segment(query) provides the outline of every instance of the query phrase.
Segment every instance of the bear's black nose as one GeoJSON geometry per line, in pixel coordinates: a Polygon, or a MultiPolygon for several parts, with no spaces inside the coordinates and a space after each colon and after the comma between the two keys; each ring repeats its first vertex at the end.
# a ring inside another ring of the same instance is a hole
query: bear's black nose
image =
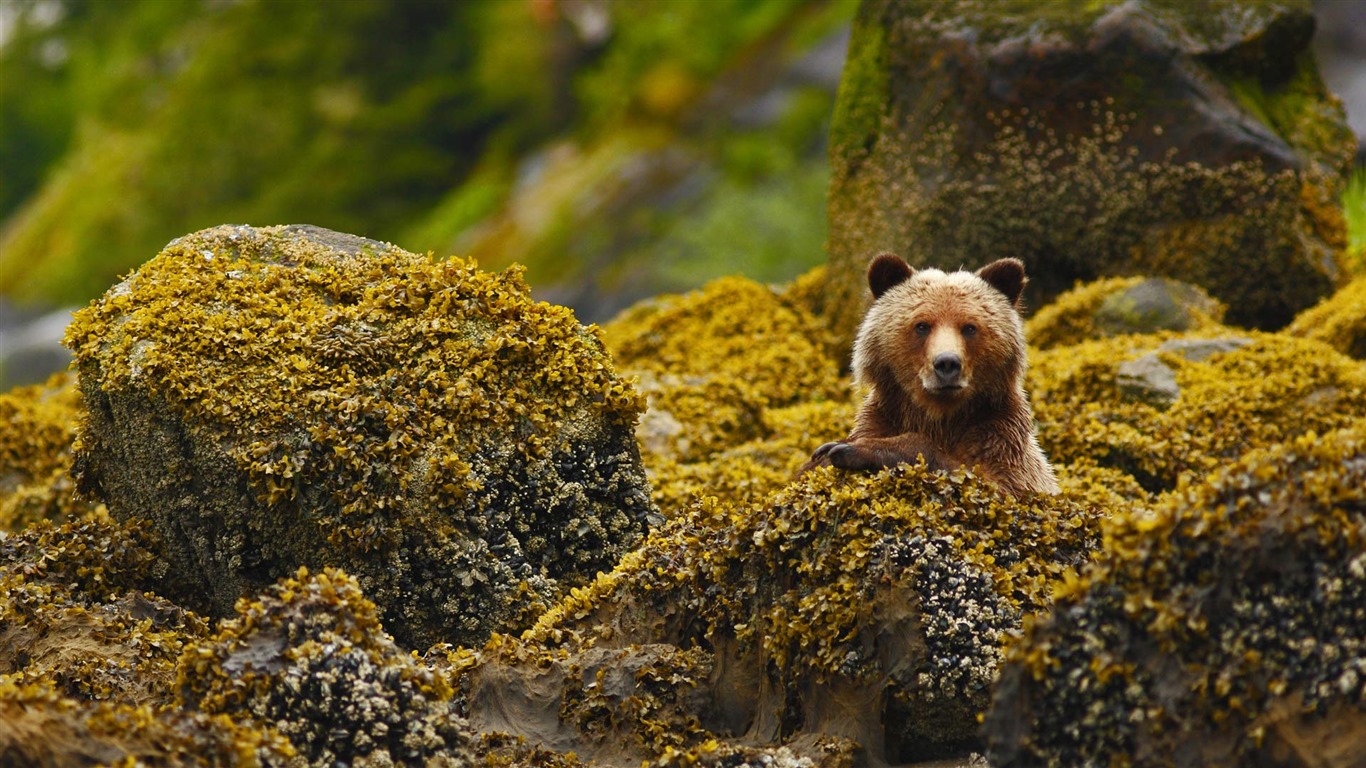
{"type": "Polygon", "coordinates": [[[937,377],[941,385],[953,385],[958,381],[962,368],[961,358],[957,354],[950,352],[944,352],[934,357],[933,366],[937,377]]]}

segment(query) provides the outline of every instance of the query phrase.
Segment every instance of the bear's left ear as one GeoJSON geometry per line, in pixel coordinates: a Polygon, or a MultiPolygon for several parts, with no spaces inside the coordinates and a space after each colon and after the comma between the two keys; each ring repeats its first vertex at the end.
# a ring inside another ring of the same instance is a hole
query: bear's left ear
{"type": "Polygon", "coordinates": [[[976,274],[993,287],[1006,296],[1012,306],[1018,306],[1027,279],[1024,272],[1024,265],[1020,260],[1013,258],[1004,258],[993,262],[978,270],[976,274]]]}
{"type": "Polygon", "coordinates": [[[875,258],[868,268],[868,281],[875,300],[881,297],[886,291],[910,278],[914,273],[914,269],[903,259],[893,254],[884,252],[875,258]]]}

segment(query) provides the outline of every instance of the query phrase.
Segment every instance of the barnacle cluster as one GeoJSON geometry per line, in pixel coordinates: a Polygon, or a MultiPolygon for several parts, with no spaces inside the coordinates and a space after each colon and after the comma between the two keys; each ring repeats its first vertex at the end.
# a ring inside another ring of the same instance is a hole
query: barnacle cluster
{"type": "Polygon", "coordinates": [[[80,411],[80,398],[73,376],[58,373],[44,384],[18,388],[0,394],[0,489],[0,531],[17,531],[36,521],[47,520],[58,523],[80,518],[92,512],[96,505],[76,498],[69,473],[76,422],[80,411]]]}
{"type": "Polygon", "coordinates": [[[986,726],[993,766],[1153,765],[1352,764],[1359,762],[1361,725],[1366,715],[1366,419],[1359,417],[1352,425],[1326,435],[1304,434],[1273,447],[1254,450],[1216,471],[1204,482],[1183,484],[1148,513],[1118,516],[1106,529],[1103,552],[1092,569],[1060,586],[1051,616],[1034,624],[1011,650],[986,726]]]}
{"type": "Polygon", "coordinates": [[[562,588],[609,567],[642,534],[651,505],[631,428],[644,403],[615,373],[595,331],[580,326],[567,309],[533,301],[517,269],[491,275],[460,259],[437,261],[371,241],[309,227],[221,227],[182,237],[75,317],[65,340],[75,353],[87,415],[76,460],[77,479],[120,517],[144,516],[165,533],[167,553],[202,610],[226,616],[238,597],[304,565],[339,565],[361,580],[401,643],[422,647],[438,640],[476,642],[495,629],[515,629],[562,588]]]}
{"type": "Polygon", "coordinates": [[[1042,445],[1053,462],[1091,461],[1129,474],[1150,491],[1170,490],[1183,475],[1200,476],[1256,447],[1271,445],[1310,431],[1327,432],[1366,416],[1366,368],[1320,341],[1249,331],[1230,331],[1206,341],[1201,334],[1121,336],[1033,354],[1027,380],[1042,445]],[[1172,402],[1155,402],[1124,394],[1119,383],[1122,364],[1151,353],[1168,370],[1179,392],[1172,402]]]}
{"type": "Polygon", "coordinates": [[[1289,334],[1319,340],[1358,360],[1366,360],[1366,275],[1360,275],[1314,306],[1299,314],[1286,330],[1289,334]]]}
{"type": "Polygon", "coordinates": [[[469,766],[469,728],[450,702],[451,690],[442,677],[416,662],[383,631],[375,606],[362,593],[356,580],[332,568],[315,574],[302,567],[295,577],[283,579],[263,594],[238,602],[236,618],[223,621],[217,634],[186,649],[179,663],[177,699],[184,708],[262,724],[284,735],[309,765],[323,767],[339,764],[469,766]]]}
{"type": "Polygon", "coordinates": [[[887,757],[905,760],[949,754],[975,739],[977,714],[984,709],[1005,636],[1019,628],[1022,616],[1045,608],[1053,582],[1083,566],[1098,542],[1100,510],[1064,495],[1009,498],[967,472],[935,473],[920,465],[903,465],[873,476],[817,470],[758,503],[737,504],[706,497],[656,531],[612,573],[571,594],[544,615],[522,639],[554,648],[582,649],[659,642],[708,650],[725,673],[712,683],[731,720],[744,724],[764,712],[773,725],[766,738],[782,742],[804,728],[828,733],[826,698],[857,689],[865,710],[849,716],[868,730],[850,735],[863,744],[882,743],[885,728],[887,757]]]}
{"type": "Polygon", "coordinates": [[[648,397],[648,409],[636,431],[657,503],[667,517],[677,513],[699,494],[716,495],[736,501],[756,500],[785,483],[815,446],[847,430],[853,411],[847,381],[840,379],[831,334],[815,313],[824,268],[817,268],[781,291],[741,277],[722,278],[690,294],[662,297],[633,307],[604,327],[604,338],[619,368],[638,377],[637,384],[648,397]]]}

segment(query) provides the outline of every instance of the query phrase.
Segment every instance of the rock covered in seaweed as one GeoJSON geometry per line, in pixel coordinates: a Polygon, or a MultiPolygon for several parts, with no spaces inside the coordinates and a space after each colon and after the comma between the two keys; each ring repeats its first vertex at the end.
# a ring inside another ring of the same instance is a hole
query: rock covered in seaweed
{"type": "Polygon", "coordinates": [[[834,328],[851,339],[864,303],[863,272],[872,255],[890,249],[914,265],[978,267],[995,256],[1022,257],[1034,279],[1031,300],[1036,306],[1079,280],[1125,274],[1165,275],[1202,286],[1228,305],[1230,321],[1254,327],[1281,327],[1341,281],[1345,226],[1338,200],[1356,147],[1339,102],[1325,90],[1309,47],[1315,23],[1307,0],[1100,2],[997,3],[972,0],[867,0],[860,5],[831,128],[830,279],[834,328]]]}
{"type": "Polygon", "coordinates": [[[80,481],[122,518],[145,517],[163,533],[183,600],[225,616],[239,596],[303,566],[341,565],[361,580],[398,640],[413,647],[441,640],[476,642],[495,629],[516,629],[540,605],[613,563],[643,532],[651,501],[631,429],[641,407],[637,395],[616,377],[597,337],[566,309],[532,301],[518,271],[488,274],[459,259],[436,261],[361,238],[300,226],[257,229],[225,226],[183,237],[75,317],[66,341],[76,354],[87,411],[75,470],[80,481]]]}
{"type": "Polygon", "coordinates": [[[1289,334],[1314,339],[1325,343],[1358,360],[1366,360],[1366,273],[1355,278],[1332,295],[1298,315],[1286,330],[1289,334]]]}
{"type": "Polygon", "coordinates": [[[657,503],[667,517],[676,514],[699,494],[718,495],[737,502],[760,499],[788,482],[811,449],[845,430],[852,420],[853,404],[847,381],[840,379],[831,335],[811,308],[820,269],[779,290],[738,276],[716,280],[689,294],[660,297],[633,307],[604,326],[604,338],[619,368],[640,378],[638,384],[648,399],[648,409],[636,431],[657,503]]]}
{"type": "Polygon", "coordinates": [[[301,765],[290,742],[280,734],[199,713],[102,702],[92,704],[61,696],[48,683],[21,684],[0,675],[0,762],[6,765],[54,768],[84,768],[93,765],[178,765],[223,768],[297,768],[301,765]]]}
{"type": "Polygon", "coordinates": [[[1027,630],[1024,640],[1011,649],[986,725],[993,766],[1178,765],[1360,766],[1366,722],[1366,419],[1322,437],[1310,433],[1273,448],[1253,451],[1200,484],[1182,486],[1150,513],[1119,518],[1107,531],[1105,549],[1093,569],[1060,590],[1051,614],[1027,630]]]}
{"type": "Polygon", "coordinates": [[[284,734],[311,766],[358,765],[424,765],[438,768],[470,765],[470,731],[450,705],[451,690],[440,677],[416,662],[383,631],[374,604],[365,598],[355,580],[332,568],[312,575],[302,567],[296,577],[282,580],[263,595],[238,602],[236,618],[224,621],[218,634],[186,650],[180,661],[178,699],[183,708],[254,722],[284,734]]]}
{"type": "Polygon", "coordinates": [[[1153,492],[1173,489],[1184,475],[1197,478],[1252,449],[1281,442],[1310,431],[1322,433],[1346,426],[1366,416],[1366,368],[1319,341],[1243,330],[1207,337],[1210,329],[1181,336],[1165,334],[1115,337],[1034,353],[1027,379],[1042,446],[1054,463],[1093,462],[1128,473],[1153,492]],[[1126,366],[1143,359],[1160,366],[1169,377],[1162,392],[1130,390],[1124,388],[1149,386],[1125,382],[1126,366]]]}
{"type": "Polygon", "coordinates": [[[73,376],[58,373],[43,384],[18,388],[0,394],[0,467],[0,531],[18,531],[40,519],[58,524],[94,513],[97,504],[74,497],[75,487],[69,475],[76,424],[81,409],[80,396],[73,376]]]}
{"type": "Polygon", "coordinates": [[[16,534],[0,533],[0,672],[18,685],[45,683],[60,695],[84,700],[156,705],[167,704],[177,658],[185,643],[207,632],[205,620],[147,591],[156,587],[160,569],[154,543],[141,527],[120,524],[101,511],[82,520],[57,526],[43,520],[16,534]]]}
{"type": "MultiPolygon", "coordinates": [[[[905,464],[877,475],[817,471],[760,502],[744,505],[704,499],[656,531],[614,571],[556,605],[513,647],[505,643],[456,660],[456,687],[467,697],[482,673],[544,682],[555,664],[568,665],[595,652],[668,646],[690,654],[685,668],[655,662],[650,673],[706,687],[705,696],[666,704],[638,691],[636,707],[679,713],[650,741],[642,741],[636,759],[672,764],[669,754],[694,754],[719,734],[736,735],[746,745],[842,744],[873,759],[905,761],[963,754],[976,744],[977,716],[985,707],[1005,636],[1020,627],[1021,615],[1044,608],[1052,581],[1084,564],[1097,543],[1099,509],[1066,494],[1012,499],[966,473],[937,473],[905,464]]],[[[561,734],[561,750],[592,743],[593,730],[584,726],[561,734]]],[[[480,699],[469,697],[470,717],[479,720],[480,699]]]]}
{"type": "Polygon", "coordinates": [[[1078,286],[1059,296],[1028,319],[1025,324],[1026,339],[1033,348],[1042,349],[1073,345],[1084,340],[1106,338],[1120,335],[1170,331],[1181,332],[1219,328],[1226,308],[1196,286],[1169,279],[1133,277],[1120,277],[1100,280],[1078,286]]]}
{"type": "Polygon", "coordinates": [[[130,761],[148,765],[295,766],[293,745],[273,730],[172,707],[177,664],[184,646],[207,635],[206,621],[146,590],[155,585],[159,569],[153,543],[139,527],[122,525],[97,509],[81,520],[57,526],[43,520],[18,533],[0,533],[0,765],[82,766],[130,761]]]}

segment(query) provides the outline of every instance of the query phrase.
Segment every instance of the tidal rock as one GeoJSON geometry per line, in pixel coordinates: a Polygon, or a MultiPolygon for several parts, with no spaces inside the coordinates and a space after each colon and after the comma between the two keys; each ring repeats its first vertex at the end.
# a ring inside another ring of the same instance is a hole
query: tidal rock
{"type": "Polygon", "coordinates": [[[640,397],[616,376],[596,334],[576,322],[570,310],[532,301],[518,271],[488,274],[461,260],[438,261],[357,237],[304,226],[262,228],[223,226],[181,238],[75,317],[66,341],[76,354],[86,412],[74,474],[119,519],[146,519],[161,535],[172,566],[173,598],[214,616],[228,615],[236,600],[303,566],[340,566],[360,580],[399,642],[419,648],[441,640],[477,644],[495,629],[516,630],[565,589],[609,567],[642,535],[651,504],[632,429],[641,408],[640,397]]]}
{"type": "Polygon", "coordinates": [[[1361,275],[1318,304],[1301,313],[1286,330],[1290,334],[1319,340],[1359,360],[1366,360],[1366,275],[1361,275]]]}
{"type": "Polygon", "coordinates": [[[1280,327],[1344,278],[1338,259],[1346,239],[1339,198],[1356,145],[1339,103],[1323,88],[1309,45],[1315,24],[1307,2],[1069,2],[1010,4],[924,0],[866,0],[860,7],[831,131],[832,182],[829,203],[833,326],[851,339],[864,305],[863,271],[872,255],[890,249],[916,266],[975,267],[1002,255],[1024,258],[1033,279],[1030,301],[1037,305],[1080,280],[1127,274],[1161,275],[1200,285],[1229,307],[1229,321],[1255,327],[1280,327]]]}
{"type": "Polygon", "coordinates": [[[1307,435],[1276,447],[1255,451],[1212,475],[1208,482],[1179,489],[1152,512],[1123,517],[1107,532],[1105,549],[1085,575],[1061,588],[1050,615],[1032,627],[1008,654],[985,726],[993,767],[1129,764],[1139,766],[1266,765],[1361,767],[1361,737],[1366,731],[1366,556],[1360,537],[1366,525],[1366,419],[1353,426],[1324,436],[1307,435]]]}
{"type": "Polygon", "coordinates": [[[920,465],[904,465],[876,474],[816,471],[759,502],[744,505],[706,497],[656,531],[612,572],[557,604],[514,644],[506,640],[456,659],[464,684],[472,721],[510,710],[488,694],[488,680],[513,680],[523,689],[584,717],[547,731],[527,717],[510,733],[581,754],[597,747],[600,734],[650,733],[655,712],[667,714],[668,727],[644,740],[620,762],[682,765],[718,744],[768,749],[788,745],[820,766],[849,765],[852,759],[898,763],[963,758],[980,749],[977,717],[987,704],[1006,636],[1019,630],[1024,615],[1045,608],[1054,577],[1083,565],[1099,541],[1100,509],[1068,494],[1010,498],[966,473],[935,473],[920,465]],[[642,685],[651,680],[672,680],[702,695],[683,696],[677,687],[642,685]],[[564,674],[577,663],[583,674],[564,674]]]}
{"type": "Polygon", "coordinates": [[[1227,309],[1199,287],[1170,279],[1133,276],[1103,279],[1079,285],[1040,309],[1025,322],[1026,337],[1030,345],[1040,350],[1075,344],[1087,340],[1129,334],[1201,330],[1220,327],[1227,309]]]}
{"type": "Polygon", "coordinates": [[[179,702],[184,708],[259,724],[286,736],[311,767],[326,768],[337,765],[422,765],[434,768],[458,768],[471,765],[471,729],[454,710],[449,685],[398,647],[381,627],[374,604],[365,598],[355,580],[334,569],[312,575],[302,568],[295,578],[285,579],[257,598],[239,602],[236,618],[224,621],[218,635],[187,649],[181,660],[179,702]]]}
{"type": "Polygon", "coordinates": [[[1042,351],[1032,355],[1027,381],[1042,447],[1054,463],[1088,462],[1129,474],[1151,493],[1174,489],[1183,478],[1196,479],[1250,450],[1313,432],[1323,433],[1347,426],[1366,415],[1366,367],[1319,341],[1249,331],[1220,337],[1143,335],[1123,336],[1042,351]]]}
{"type": "Polygon", "coordinates": [[[1156,350],[1119,364],[1116,370],[1116,384],[1123,397],[1161,407],[1169,406],[1180,398],[1181,392],[1174,370],[1161,360],[1162,353],[1171,353],[1187,361],[1204,362],[1217,353],[1229,352],[1252,344],[1253,340],[1245,338],[1197,339],[1173,339],[1162,343],[1156,350]]]}

